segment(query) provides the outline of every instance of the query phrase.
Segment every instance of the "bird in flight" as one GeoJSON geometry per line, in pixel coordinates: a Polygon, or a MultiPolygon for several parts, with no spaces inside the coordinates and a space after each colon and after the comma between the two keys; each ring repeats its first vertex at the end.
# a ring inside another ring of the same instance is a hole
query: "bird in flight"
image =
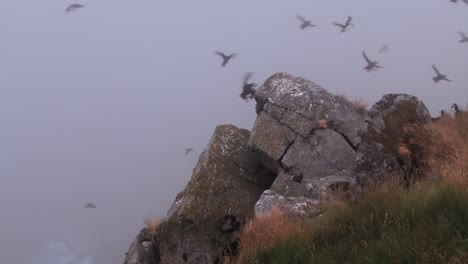
{"type": "Polygon", "coordinates": [[[185,155],[187,155],[194,150],[193,149],[192,147],[188,148],[185,148],[185,155]]]}
{"type": "Polygon", "coordinates": [[[366,51],[362,51],[362,55],[366,61],[368,65],[362,69],[368,70],[367,71],[369,72],[374,70],[378,68],[382,68],[383,67],[379,66],[377,61],[371,61],[367,56],[365,52],[366,51]]]}
{"type": "Polygon", "coordinates": [[[72,4],[70,5],[66,8],[65,13],[68,14],[70,12],[72,12],[78,9],[85,7],[84,5],[78,4],[72,4]]]}
{"type": "Polygon", "coordinates": [[[460,31],[458,32],[461,37],[460,41],[459,42],[459,43],[463,43],[468,42],[468,36],[466,36],[464,32],[460,31]]]}
{"type": "Polygon", "coordinates": [[[447,78],[447,76],[443,74],[440,73],[438,69],[437,69],[435,65],[432,65],[432,67],[435,72],[437,76],[433,77],[434,82],[437,83],[442,80],[444,80],[450,82],[451,82],[451,80],[447,78]]]}
{"type": "MultiPolygon", "coordinates": [[[[459,2],[457,1],[459,0],[450,0],[450,2],[455,3],[459,2]]],[[[463,3],[468,4],[468,0],[462,0],[463,3]]]]}
{"type": "Polygon", "coordinates": [[[244,77],[243,84],[243,90],[241,94],[240,93],[240,97],[246,101],[250,101],[249,100],[254,98],[256,91],[256,89],[253,89],[258,85],[254,83],[249,83],[250,78],[254,75],[253,74],[252,72],[248,72],[244,77]]]}
{"type": "Polygon", "coordinates": [[[93,203],[88,203],[83,207],[86,209],[95,209],[96,207],[97,206],[93,203]]]}
{"type": "Polygon", "coordinates": [[[381,53],[387,53],[390,49],[388,44],[383,45],[381,48],[380,48],[378,52],[381,53]]]}
{"type": "Polygon", "coordinates": [[[215,54],[221,56],[223,60],[221,67],[227,66],[226,65],[231,59],[236,57],[239,54],[234,53],[234,54],[227,55],[222,52],[218,51],[215,51],[215,54]]]}
{"type": "Polygon", "coordinates": [[[299,26],[301,30],[303,30],[308,27],[316,27],[316,25],[312,24],[311,20],[307,20],[301,16],[300,15],[296,15],[296,17],[303,23],[299,26]]]}
{"type": "Polygon", "coordinates": [[[346,22],[345,23],[345,24],[338,23],[336,22],[332,22],[332,24],[341,28],[340,34],[341,33],[343,33],[349,30],[350,27],[354,27],[354,24],[351,23],[352,19],[351,15],[350,17],[349,15],[348,18],[346,22]]]}

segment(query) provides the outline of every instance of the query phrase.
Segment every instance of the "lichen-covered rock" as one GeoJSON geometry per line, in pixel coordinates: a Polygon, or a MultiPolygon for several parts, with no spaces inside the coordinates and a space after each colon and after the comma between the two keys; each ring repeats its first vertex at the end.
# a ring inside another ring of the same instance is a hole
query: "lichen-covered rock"
{"type": "Polygon", "coordinates": [[[406,94],[385,94],[381,100],[374,104],[370,110],[370,115],[372,122],[372,128],[378,132],[382,132],[386,130],[389,132],[394,130],[401,131],[406,124],[411,123],[418,123],[416,122],[425,123],[431,121],[431,117],[429,112],[424,103],[416,97],[406,94]]]}
{"type": "Polygon", "coordinates": [[[422,152],[422,148],[413,142],[415,136],[414,131],[417,126],[431,121],[431,117],[429,112],[424,103],[416,97],[405,94],[388,94],[381,97],[383,98],[371,107],[370,114],[370,130],[374,138],[384,146],[386,151],[390,153],[397,158],[400,164],[404,169],[407,176],[417,174],[417,170],[421,169],[423,161],[422,152]],[[401,153],[402,147],[406,149],[403,154],[401,153]]]}
{"type": "Polygon", "coordinates": [[[303,196],[312,199],[318,199],[325,192],[333,191],[339,186],[352,186],[357,182],[362,182],[370,178],[376,178],[398,168],[398,164],[395,158],[384,150],[381,144],[374,139],[369,126],[371,118],[368,111],[357,107],[356,105],[342,97],[331,94],[318,85],[310,81],[284,73],[278,73],[269,78],[259,89],[256,94],[258,116],[249,140],[249,147],[256,151],[264,165],[276,172],[278,176],[270,189],[280,195],[287,197],[303,196]]]}
{"type": "Polygon", "coordinates": [[[255,156],[247,147],[249,132],[230,125],[218,126],[207,147],[201,155],[197,165],[194,170],[192,178],[188,185],[177,197],[165,220],[160,225],[156,236],[161,254],[161,263],[175,264],[180,263],[213,263],[223,251],[235,244],[240,227],[253,216],[255,203],[265,189],[271,185],[273,178],[272,174],[258,164],[255,156]]]}
{"type": "Polygon", "coordinates": [[[291,217],[308,218],[316,216],[320,214],[320,210],[318,206],[319,201],[315,199],[310,199],[303,196],[290,197],[286,197],[279,194],[271,190],[266,190],[261,196],[255,206],[255,213],[260,214],[269,212],[272,208],[279,208],[289,216],[291,217]]]}

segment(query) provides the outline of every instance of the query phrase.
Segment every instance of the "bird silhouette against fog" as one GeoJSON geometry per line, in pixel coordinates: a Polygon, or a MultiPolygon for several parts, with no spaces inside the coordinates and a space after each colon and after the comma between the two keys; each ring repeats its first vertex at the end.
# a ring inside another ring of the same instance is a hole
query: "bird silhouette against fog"
{"type": "Polygon", "coordinates": [[[188,148],[185,148],[185,155],[187,155],[194,150],[193,149],[192,147],[188,148]]]}
{"type": "Polygon", "coordinates": [[[450,82],[452,81],[448,79],[446,75],[440,73],[438,69],[437,69],[435,65],[432,65],[432,67],[435,72],[437,76],[433,77],[434,82],[437,83],[442,80],[444,80],[450,82]]]}
{"type": "Polygon", "coordinates": [[[252,72],[248,72],[244,77],[243,84],[243,90],[241,94],[240,93],[241,98],[242,98],[247,101],[254,98],[255,92],[256,94],[256,89],[253,88],[257,86],[257,84],[253,83],[249,83],[249,81],[253,75],[253,73],[252,72]]]}
{"type": "Polygon", "coordinates": [[[466,36],[464,32],[460,31],[458,32],[461,37],[460,41],[459,42],[459,43],[463,43],[468,42],[468,36],[466,36]]]}
{"type": "Polygon", "coordinates": [[[226,65],[231,59],[236,57],[237,55],[237,53],[232,54],[228,55],[224,54],[224,53],[219,51],[215,51],[215,54],[221,56],[223,60],[221,67],[227,66],[226,65]]]}
{"type": "MultiPolygon", "coordinates": [[[[453,3],[457,3],[459,1],[457,0],[448,0],[453,3]]],[[[462,0],[463,3],[468,4],[468,0],[462,0]]]]}
{"type": "Polygon", "coordinates": [[[351,23],[352,19],[351,15],[350,17],[349,15],[348,18],[346,22],[345,23],[345,24],[338,23],[336,22],[332,22],[332,24],[341,28],[340,34],[341,33],[345,32],[349,30],[349,28],[354,26],[355,25],[351,23]]]}
{"type": "Polygon", "coordinates": [[[88,203],[83,207],[86,209],[95,209],[96,207],[97,206],[93,203],[88,203]]]}
{"type": "Polygon", "coordinates": [[[66,8],[65,13],[68,14],[70,12],[72,12],[78,9],[85,7],[84,5],[78,4],[72,4],[70,5],[66,8]]]}
{"type": "Polygon", "coordinates": [[[301,30],[303,30],[308,27],[316,27],[316,25],[312,24],[311,20],[307,20],[301,16],[300,15],[296,15],[296,17],[303,23],[299,26],[301,30]]]}
{"type": "Polygon", "coordinates": [[[368,71],[368,72],[378,69],[376,68],[381,68],[383,67],[379,66],[377,61],[371,61],[367,56],[365,52],[366,51],[362,51],[362,55],[366,61],[368,65],[362,69],[364,69],[368,71]]]}

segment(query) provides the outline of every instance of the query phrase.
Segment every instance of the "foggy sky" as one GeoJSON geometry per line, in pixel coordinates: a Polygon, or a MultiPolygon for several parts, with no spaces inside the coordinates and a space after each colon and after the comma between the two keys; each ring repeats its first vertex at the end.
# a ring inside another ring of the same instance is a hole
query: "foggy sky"
{"type": "Polygon", "coordinates": [[[67,263],[110,264],[120,263],[131,241],[143,225],[143,218],[148,215],[164,215],[176,196],[189,180],[199,154],[207,143],[216,125],[227,123],[250,129],[255,119],[254,102],[247,103],[239,98],[244,72],[255,71],[253,81],[259,84],[276,72],[287,72],[312,80],[333,93],[343,93],[365,99],[370,105],[386,93],[409,93],[422,99],[434,115],[456,102],[464,107],[468,101],[468,45],[459,44],[457,30],[468,32],[468,6],[443,0],[405,0],[383,1],[369,0],[299,1],[259,0],[214,1],[98,0],[75,1],[87,6],[65,16],[64,10],[70,1],[46,0],[1,0],[0,8],[0,254],[2,263],[39,263],[45,254],[60,254],[56,250],[73,251],[76,256],[67,263]],[[362,50],[385,67],[373,73],[362,71],[366,63],[361,56],[362,50]],[[344,22],[349,14],[353,16],[355,27],[342,35],[330,22],[344,22]],[[221,59],[213,54],[215,50],[240,53],[224,68],[220,68],[221,59]],[[432,63],[455,82],[433,84],[432,63]],[[300,31],[296,13],[312,20],[318,27],[300,31]],[[82,210],[86,202],[96,202],[97,210],[82,210]],[[383,54],[377,52],[383,44],[390,44],[390,52],[383,54]],[[195,147],[194,153],[184,157],[184,147],[195,147]]]}

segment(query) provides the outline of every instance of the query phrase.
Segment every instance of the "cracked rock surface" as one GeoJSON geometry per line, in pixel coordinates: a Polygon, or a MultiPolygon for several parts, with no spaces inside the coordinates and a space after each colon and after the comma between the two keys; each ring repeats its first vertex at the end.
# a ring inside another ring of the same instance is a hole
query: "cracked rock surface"
{"type": "Polygon", "coordinates": [[[324,192],[332,191],[339,186],[351,187],[358,183],[396,169],[399,165],[393,156],[385,152],[383,146],[375,140],[369,128],[370,113],[366,110],[358,108],[351,102],[343,98],[332,94],[313,82],[285,73],[277,73],[268,79],[259,89],[256,95],[258,117],[256,121],[249,140],[249,147],[258,153],[259,159],[264,165],[277,173],[277,177],[270,190],[278,195],[288,197],[305,197],[313,200],[318,198],[324,192]]]}

